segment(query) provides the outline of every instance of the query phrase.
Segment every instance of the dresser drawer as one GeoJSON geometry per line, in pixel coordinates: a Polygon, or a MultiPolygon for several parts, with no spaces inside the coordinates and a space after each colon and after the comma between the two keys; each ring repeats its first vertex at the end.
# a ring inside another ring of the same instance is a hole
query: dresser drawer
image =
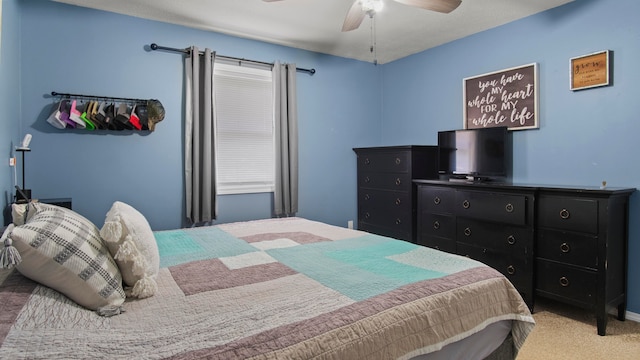
{"type": "Polygon", "coordinates": [[[411,191],[413,186],[410,174],[404,173],[378,173],[364,172],[358,176],[358,186],[361,188],[367,188],[384,189],[396,191],[411,191]]]}
{"type": "Polygon", "coordinates": [[[532,286],[533,264],[525,258],[507,255],[503,252],[497,250],[465,244],[458,242],[456,245],[458,254],[472,258],[485,264],[497,270],[507,277],[514,285],[517,289],[530,289],[532,286]]]}
{"type": "Polygon", "coordinates": [[[433,236],[455,240],[456,234],[456,219],[452,216],[427,213],[423,213],[421,217],[419,230],[421,235],[433,236]]]}
{"type": "Polygon", "coordinates": [[[365,188],[361,188],[358,192],[358,203],[361,210],[370,212],[373,211],[379,211],[393,214],[399,211],[403,211],[410,212],[412,207],[410,192],[390,191],[365,188]]]}
{"type": "Polygon", "coordinates": [[[451,253],[456,253],[456,242],[452,239],[445,238],[434,236],[421,234],[423,235],[418,235],[417,244],[433,248],[439,250],[451,253]]]}
{"type": "Polygon", "coordinates": [[[423,212],[428,212],[444,214],[451,213],[456,200],[456,192],[454,189],[439,187],[421,187],[419,191],[419,203],[423,212]]]}
{"type": "Polygon", "coordinates": [[[585,232],[594,234],[598,232],[598,201],[594,199],[571,197],[565,196],[565,197],[545,195],[539,196],[538,215],[538,222],[539,226],[572,231],[585,232]]]}
{"type": "Polygon", "coordinates": [[[413,232],[410,226],[403,225],[401,226],[391,226],[393,227],[380,226],[370,223],[366,223],[359,221],[358,226],[358,230],[364,231],[375,234],[379,235],[412,242],[414,242],[413,236],[413,232]]]}
{"type": "Polygon", "coordinates": [[[536,262],[536,289],[546,295],[551,295],[580,302],[586,305],[594,305],[596,300],[597,290],[597,272],[555,262],[546,260],[538,259],[536,262]]]}
{"type": "Polygon", "coordinates": [[[386,152],[386,151],[375,152],[359,155],[357,161],[358,172],[392,172],[405,173],[409,172],[410,166],[410,151],[400,151],[399,150],[386,152]]]}
{"type": "Polygon", "coordinates": [[[359,229],[361,229],[368,224],[370,224],[379,228],[381,227],[393,229],[397,229],[397,231],[407,232],[412,233],[412,213],[410,208],[405,211],[400,211],[393,213],[384,210],[372,209],[368,210],[364,209],[359,209],[358,219],[359,229]]]}
{"type": "Polygon", "coordinates": [[[543,229],[539,233],[538,238],[536,256],[542,258],[590,268],[597,269],[598,261],[597,237],[594,236],[543,229]]]}
{"type": "Polygon", "coordinates": [[[524,256],[532,253],[533,245],[533,228],[511,226],[495,223],[483,222],[475,220],[463,218],[459,218],[456,225],[457,241],[476,246],[497,249],[510,254],[524,256]]]}
{"type": "Polygon", "coordinates": [[[494,192],[458,191],[456,197],[455,211],[460,216],[477,219],[504,223],[508,224],[523,225],[527,224],[527,196],[523,195],[516,195],[494,192]]]}

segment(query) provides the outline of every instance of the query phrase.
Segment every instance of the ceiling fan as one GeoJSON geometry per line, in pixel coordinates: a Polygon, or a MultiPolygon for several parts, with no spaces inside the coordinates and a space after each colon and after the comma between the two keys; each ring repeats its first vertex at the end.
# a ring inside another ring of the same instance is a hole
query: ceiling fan
{"type": "MultiPolygon", "coordinates": [[[[372,18],[376,12],[382,8],[382,0],[355,0],[348,12],[342,27],[343,32],[354,30],[359,27],[366,15],[372,18]]],[[[461,4],[461,0],[392,0],[399,3],[410,6],[443,13],[448,13],[454,10],[461,4]]],[[[282,0],[262,0],[268,2],[280,1],[282,0]]]]}

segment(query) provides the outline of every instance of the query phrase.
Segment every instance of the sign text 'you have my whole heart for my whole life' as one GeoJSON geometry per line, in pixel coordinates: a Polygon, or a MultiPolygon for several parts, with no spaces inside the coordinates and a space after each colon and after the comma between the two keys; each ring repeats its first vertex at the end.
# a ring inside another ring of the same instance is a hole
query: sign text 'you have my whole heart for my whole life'
{"type": "Polygon", "coordinates": [[[530,66],[482,75],[477,77],[465,79],[464,83],[465,89],[465,110],[466,116],[465,121],[466,128],[476,128],[506,126],[510,128],[536,127],[536,89],[534,64],[530,66]]]}

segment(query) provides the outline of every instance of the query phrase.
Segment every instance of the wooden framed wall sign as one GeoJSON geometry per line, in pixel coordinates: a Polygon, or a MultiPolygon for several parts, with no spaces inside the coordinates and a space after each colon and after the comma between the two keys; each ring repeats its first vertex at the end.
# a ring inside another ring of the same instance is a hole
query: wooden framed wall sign
{"type": "Polygon", "coordinates": [[[512,130],[519,130],[539,128],[538,117],[538,76],[537,63],[530,64],[489,73],[463,79],[463,98],[464,102],[463,119],[464,129],[505,126],[512,130]]]}
{"type": "Polygon", "coordinates": [[[610,85],[610,51],[608,50],[603,51],[582,56],[571,58],[571,77],[570,89],[575,91],[590,88],[610,85]]]}

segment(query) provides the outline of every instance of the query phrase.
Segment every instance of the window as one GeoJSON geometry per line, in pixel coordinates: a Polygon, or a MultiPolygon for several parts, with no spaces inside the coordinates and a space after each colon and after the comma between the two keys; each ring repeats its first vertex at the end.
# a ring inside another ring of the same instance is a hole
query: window
{"type": "Polygon", "coordinates": [[[216,155],[217,189],[218,194],[228,194],[266,192],[274,192],[275,172],[273,85],[271,69],[248,67],[216,62],[214,68],[216,123],[216,155]]]}

